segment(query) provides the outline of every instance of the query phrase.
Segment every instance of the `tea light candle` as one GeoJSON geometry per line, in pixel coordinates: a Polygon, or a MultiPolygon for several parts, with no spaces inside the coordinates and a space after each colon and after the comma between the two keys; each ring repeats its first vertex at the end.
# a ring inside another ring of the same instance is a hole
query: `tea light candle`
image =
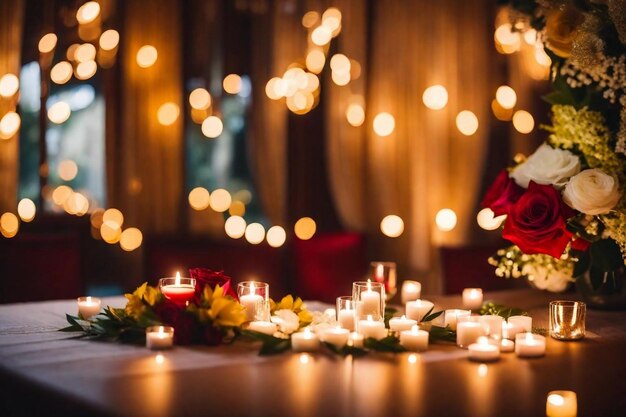
{"type": "Polygon", "coordinates": [[[463,307],[471,310],[475,310],[479,309],[482,305],[483,301],[483,292],[481,288],[464,288],[462,295],[463,303],[463,307]]]}
{"type": "MultiPolygon", "coordinates": [[[[169,284],[161,285],[160,288],[161,291],[166,298],[176,303],[185,303],[190,300],[194,296],[195,292],[195,286],[190,283],[183,283],[179,272],[177,272],[176,277],[173,283],[169,284]]],[[[172,282],[167,279],[163,279],[169,282],[172,282]]],[[[185,281],[189,281],[186,278],[185,281]]]]}
{"type": "Polygon", "coordinates": [[[256,314],[258,308],[263,308],[263,303],[264,299],[261,295],[254,292],[255,290],[254,282],[250,286],[250,294],[239,295],[239,301],[242,306],[245,307],[246,321],[251,321],[255,320],[256,314]]]}
{"type": "Polygon", "coordinates": [[[291,336],[291,342],[292,350],[296,352],[305,352],[318,351],[320,342],[318,336],[314,333],[307,327],[301,332],[293,333],[291,336]]]}
{"type": "Polygon", "coordinates": [[[88,319],[95,315],[99,313],[101,309],[101,300],[96,297],[87,296],[85,297],[79,297],[77,300],[78,311],[80,316],[84,319],[88,319]]]}
{"type": "Polygon", "coordinates": [[[404,330],[400,332],[400,344],[408,350],[413,351],[423,351],[427,350],[428,346],[428,341],[429,333],[423,330],[419,330],[418,326],[414,325],[410,330],[404,330]]]}
{"type": "Polygon", "coordinates": [[[494,361],[499,359],[500,354],[500,350],[498,346],[493,344],[489,344],[487,337],[481,337],[476,343],[469,345],[468,349],[469,353],[469,359],[471,360],[484,362],[489,361],[494,361]]]}
{"type": "Polygon", "coordinates": [[[545,337],[528,332],[526,333],[520,333],[516,335],[515,342],[515,351],[518,357],[539,357],[545,355],[546,346],[545,337]]]}
{"type": "Polygon", "coordinates": [[[371,282],[372,281],[368,280],[367,287],[366,291],[361,292],[360,299],[360,311],[362,316],[368,315],[379,316],[381,315],[380,308],[381,304],[380,293],[371,289],[371,282]]]}
{"type": "Polygon", "coordinates": [[[399,332],[407,330],[411,330],[411,328],[417,324],[416,320],[405,318],[407,317],[403,315],[402,317],[394,317],[389,320],[389,326],[391,330],[399,332]]]}
{"type": "Polygon", "coordinates": [[[458,318],[470,316],[471,312],[469,310],[449,309],[445,310],[444,321],[444,327],[449,326],[451,330],[456,331],[458,318]]]}
{"type": "Polygon", "coordinates": [[[515,348],[515,344],[512,340],[506,339],[503,338],[500,343],[500,351],[503,352],[513,352],[515,348]]]}
{"type": "Polygon", "coordinates": [[[457,344],[459,347],[466,348],[471,344],[475,343],[479,338],[486,335],[485,327],[480,323],[476,321],[461,321],[457,323],[457,344]]]}
{"type": "Polygon", "coordinates": [[[352,346],[358,348],[363,348],[364,336],[356,332],[351,332],[347,344],[348,346],[352,346]]]}
{"type": "Polygon", "coordinates": [[[371,315],[369,315],[367,320],[360,320],[358,323],[358,332],[363,335],[364,339],[371,337],[376,339],[380,339],[384,338],[387,334],[387,330],[383,321],[374,321],[371,315]]]}
{"type": "Polygon", "coordinates": [[[403,282],[401,293],[401,300],[403,305],[410,301],[414,301],[420,299],[421,293],[421,282],[407,280],[403,282]]]}
{"type": "Polygon", "coordinates": [[[277,324],[273,323],[269,321],[253,321],[248,324],[247,329],[253,331],[269,335],[273,335],[277,331],[278,327],[277,324]]]}
{"type": "Polygon", "coordinates": [[[531,332],[532,330],[532,318],[528,316],[512,316],[508,318],[508,323],[511,323],[516,325],[520,327],[526,332],[531,332]]]}
{"type": "Polygon", "coordinates": [[[483,315],[478,318],[479,322],[484,326],[489,336],[494,338],[498,338],[498,339],[502,337],[502,328],[504,320],[501,316],[495,315],[483,315]]]}
{"type": "Polygon", "coordinates": [[[146,347],[153,350],[162,349],[167,349],[173,347],[174,333],[174,328],[167,326],[153,326],[146,329],[146,347]]]}
{"type": "Polygon", "coordinates": [[[321,333],[321,337],[322,341],[328,343],[332,344],[337,347],[342,347],[346,345],[348,341],[350,335],[350,331],[346,329],[339,327],[333,327],[335,328],[330,328],[321,333]]]}
{"type": "Polygon", "coordinates": [[[411,301],[406,303],[406,317],[420,322],[424,317],[434,306],[432,302],[425,300],[421,300],[417,299],[419,300],[411,301]]]}
{"type": "Polygon", "coordinates": [[[575,392],[571,391],[562,391],[551,391],[548,395],[546,405],[546,417],[577,417],[577,397],[575,392]]]}
{"type": "Polygon", "coordinates": [[[354,330],[355,320],[355,311],[350,309],[341,309],[338,313],[338,321],[340,326],[345,329],[352,331],[354,330]]]}
{"type": "Polygon", "coordinates": [[[503,339],[507,339],[514,340],[516,335],[519,333],[525,332],[523,328],[513,323],[503,322],[502,323],[502,337],[503,339]]]}

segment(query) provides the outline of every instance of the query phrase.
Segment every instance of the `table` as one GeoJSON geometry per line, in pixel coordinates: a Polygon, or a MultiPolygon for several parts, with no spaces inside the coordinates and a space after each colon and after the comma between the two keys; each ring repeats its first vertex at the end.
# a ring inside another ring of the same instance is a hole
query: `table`
{"type": "MultiPolygon", "coordinates": [[[[555,389],[573,390],[578,394],[579,416],[604,416],[623,415],[626,408],[626,312],[587,311],[588,338],[578,342],[561,342],[548,338],[547,356],[537,359],[519,359],[513,354],[503,354],[499,362],[483,365],[466,360],[467,352],[451,345],[435,344],[424,354],[375,354],[356,359],[319,354],[288,354],[259,358],[254,347],[244,343],[214,348],[201,346],[179,347],[159,355],[142,347],[81,340],[56,330],[65,325],[64,313],[76,313],[74,300],[0,305],[0,415],[109,416],[343,416],[545,416],[546,394],[555,389]]],[[[531,290],[486,293],[486,299],[527,309],[533,317],[535,326],[547,327],[548,300],[563,297],[531,290]]],[[[440,308],[461,306],[460,296],[431,297],[440,308]]],[[[124,305],[122,297],[103,299],[103,304],[124,305]]]]}

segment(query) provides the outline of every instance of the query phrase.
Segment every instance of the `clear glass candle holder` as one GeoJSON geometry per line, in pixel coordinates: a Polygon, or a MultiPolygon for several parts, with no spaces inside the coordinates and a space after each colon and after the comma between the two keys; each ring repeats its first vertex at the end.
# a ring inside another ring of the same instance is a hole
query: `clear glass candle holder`
{"type": "Polygon", "coordinates": [[[238,284],[237,293],[240,304],[245,307],[246,317],[247,321],[270,321],[269,284],[264,282],[249,281],[245,281],[238,284]]]}
{"type": "Polygon", "coordinates": [[[338,323],[342,328],[347,329],[351,331],[355,331],[355,312],[356,308],[352,296],[341,296],[336,298],[336,319],[338,323]]]}
{"type": "Polygon", "coordinates": [[[357,323],[362,320],[384,321],[385,299],[385,287],[383,283],[369,281],[361,281],[353,283],[353,293],[352,298],[356,307],[355,319],[357,323]]]}
{"type": "Polygon", "coordinates": [[[196,279],[194,278],[180,277],[177,273],[176,277],[161,278],[159,281],[159,288],[165,298],[175,303],[185,304],[192,299],[195,293],[196,279]]]}
{"type": "Polygon", "coordinates": [[[370,263],[370,272],[368,278],[373,282],[382,283],[385,287],[386,301],[389,301],[397,293],[397,281],[396,262],[384,262],[376,261],[370,263]]]}
{"type": "Polygon", "coordinates": [[[550,301],[549,324],[551,338],[559,340],[575,340],[583,338],[585,334],[586,306],[584,303],[576,301],[550,301]]]}

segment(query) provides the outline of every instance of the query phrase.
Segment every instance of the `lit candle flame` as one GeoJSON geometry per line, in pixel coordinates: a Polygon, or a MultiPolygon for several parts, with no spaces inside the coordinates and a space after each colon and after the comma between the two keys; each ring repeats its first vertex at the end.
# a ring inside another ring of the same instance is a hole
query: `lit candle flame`
{"type": "Polygon", "coordinates": [[[91,296],[87,296],[86,298],[86,302],[89,303],[91,303],[92,299],[92,298],[91,296]]]}
{"type": "Polygon", "coordinates": [[[411,329],[412,334],[416,335],[418,333],[419,327],[417,325],[413,325],[411,329]]]}
{"type": "Polygon", "coordinates": [[[373,317],[372,315],[368,315],[367,317],[367,321],[373,321],[373,317]]]}
{"type": "Polygon", "coordinates": [[[526,342],[530,343],[534,342],[534,338],[532,333],[531,332],[527,332],[525,337],[526,341],[526,342]]]}
{"type": "Polygon", "coordinates": [[[250,293],[252,294],[256,294],[255,289],[255,287],[254,282],[251,282],[250,287],[250,293]]]}
{"type": "Polygon", "coordinates": [[[367,284],[367,290],[370,291],[371,291],[371,281],[372,280],[368,279],[367,284]]]}
{"type": "Polygon", "coordinates": [[[181,285],[181,281],[180,272],[177,271],[176,274],[175,282],[175,286],[179,286],[181,285]]]}

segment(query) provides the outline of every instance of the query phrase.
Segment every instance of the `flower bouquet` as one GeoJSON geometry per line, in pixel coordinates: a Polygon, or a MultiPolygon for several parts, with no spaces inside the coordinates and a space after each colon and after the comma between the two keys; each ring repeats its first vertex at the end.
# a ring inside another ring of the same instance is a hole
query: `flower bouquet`
{"type": "Polygon", "coordinates": [[[511,6],[511,27],[521,32],[534,28],[552,61],[551,76],[553,92],[544,97],[551,105],[552,125],[543,127],[549,134],[547,140],[528,158],[516,157],[515,165],[500,173],[485,195],[482,205],[504,220],[503,237],[514,244],[499,251],[490,261],[496,268],[496,274],[508,278],[527,277],[535,286],[552,291],[563,291],[575,278],[592,292],[608,294],[622,293],[624,289],[623,275],[626,256],[626,202],[624,190],[626,183],[626,37],[626,1],[554,1],[514,0],[499,2],[511,6]]]}

